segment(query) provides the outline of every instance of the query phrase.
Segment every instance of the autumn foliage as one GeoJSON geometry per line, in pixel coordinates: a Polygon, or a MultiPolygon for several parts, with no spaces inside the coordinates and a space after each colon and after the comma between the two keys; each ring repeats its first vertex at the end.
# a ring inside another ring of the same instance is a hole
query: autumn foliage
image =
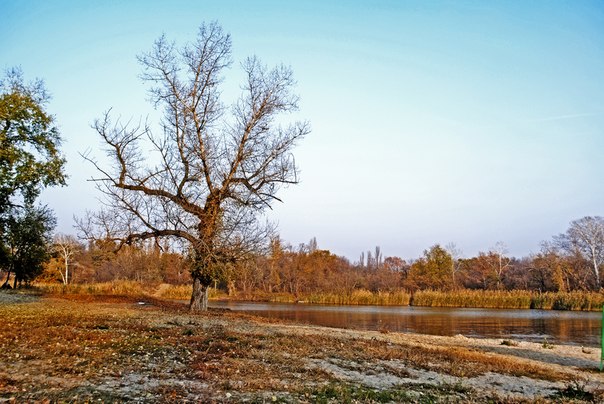
{"type": "MultiPolygon", "coordinates": [[[[221,268],[219,276],[213,287],[213,295],[246,300],[295,301],[326,304],[424,305],[429,306],[531,308],[586,310],[594,310],[602,306],[604,299],[600,293],[587,293],[596,288],[589,261],[576,254],[565,254],[550,248],[529,257],[518,258],[508,257],[502,249],[493,249],[468,258],[456,258],[449,249],[436,244],[425,251],[421,258],[408,262],[399,257],[382,257],[379,247],[362,255],[358,262],[352,262],[327,250],[319,248],[316,240],[294,247],[275,237],[265,254],[257,254],[221,268]]],[[[71,268],[71,289],[63,289],[76,293],[136,294],[151,293],[165,298],[186,299],[190,291],[189,259],[174,247],[148,242],[124,246],[117,251],[113,242],[98,242],[74,247],[71,268]]],[[[64,266],[62,254],[55,254],[38,280],[47,283],[63,283],[61,272],[64,266]]]]}

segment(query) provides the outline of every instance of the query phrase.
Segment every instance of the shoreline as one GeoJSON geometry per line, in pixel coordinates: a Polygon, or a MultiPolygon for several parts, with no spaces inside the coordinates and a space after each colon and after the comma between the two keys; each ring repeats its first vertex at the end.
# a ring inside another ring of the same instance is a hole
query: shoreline
{"type": "MultiPolygon", "coordinates": [[[[575,312],[598,313],[604,310],[599,308],[595,308],[588,310],[570,309],[531,307],[496,307],[473,305],[434,305],[412,304],[393,304],[349,303],[329,303],[315,302],[304,300],[274,300],[263,298],[248,298],[236,296],[232,297],[224,296],[210,298],[208,301],[223,302],[260,303],[291,304],[325,306],[352,306],[375,307],[408,307],[431,308],[466,309],[480,309],[503,310],[538,310],[552,312],[575,312]]],[[[188,302],[190,299],[168,299],[179,302],[188,302]]]]}
{"type": "Polygon", "coordinates": [[[402,303],[384,296],[380,297],[380,292],[376,293],[376,297],[363,299],[345,298],[328,294],[317,294],[311,297],[298,298],[292,295],[280,295],[280,294],[237,296],[220,295],[212,300],[218,300],[247,302],[284,303],[330,305],[388,306],[459,308],[524,310],[571,311],[599,312],[604,310],[604,294],[597,292],[545,292],[541,293],[528,291],[450,291],[446,292],[424,291],[409,293],[407,298],[402,303]],[[462,295],[468,292],[468,296],[462,295]],[[507,296],[497,296],[502,294],[507,296]]]}

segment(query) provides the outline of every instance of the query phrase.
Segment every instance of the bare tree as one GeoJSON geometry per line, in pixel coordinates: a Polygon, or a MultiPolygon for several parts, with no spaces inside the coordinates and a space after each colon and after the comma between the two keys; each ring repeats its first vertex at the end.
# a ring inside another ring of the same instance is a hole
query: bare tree
{"type": "Polygon", "coordinates": [[[193,285],[190,308],[194,310],[207,310],[208,288],[219,275],[221,268],[266,245],[267,238],[272,232],[271,226],[262,222],[261,212],[280,199],[276,196],[280,186],[298,183],[297,169],[291,151],[297,142],[310,131],[307,122],[297,122],[283,126],[281,115],[297,110],[298,97],[292,93],[294,82],[291,70],[283,65],[269,70],[255,56],[242,62],[245,79],[240,98],[228,109],[220,100],[223,71],[231,65],[231,38],[215,23],[200,26],[195,42],[178,47],[163,36],[154,43],[151,51],[138,57],[143,69],[142,79],[151,85],[149,94],[154,105],[164,111],[159,131],[152,130],[148,123],[135,125],[112,120],[110,111],[94,123],[94,127],[105,143],[107,154],[113,165],[107,167],[86,155],[101,175],[93,180],[104,194],[104,212],[92,213],[79,222],[79,227],[88,238],[108,238],[120,245],[151,238],[175,238],[183,241],[190,256],[193,285]]]}
{"type": "Polygon", "coordinates": [[[499,289],[502,285],[502,281],[504,272],[510,267],[510,259],[507,255],[508,251],[506,244],[502,241],[498,241],[495,245],[490,252],[496,256],[497,262],[495,267],[495,271],[497,279],[497,286],[499,289]]]}
{"type": "Polygon", "coordinates": [[[366,265],[368,269],[372,269],[374,266],[374,258],[371,251],[369,249],[367,252],[367,263],[366,265]]]}
{"type": "Polygon", "coordinates": [[[567,232],[554,238],[554,243],[561,249],[571,254],[578,253],[585,258],[589,262],[593,272],[596,288],[601,289],[601,283],[600,268],[604,261],[604,218],[597,216],[587,216],[571,222],[567,232]]]}
{"type": "Polygon", "coordinates": [[[375,260],[375,268],[376,270],[380,269],[382,263],[383,257],[380,246],[376,246],[375,249],[374,262],[375,260]]]}
{"type": "Polygon", "coordinates": [[[62,234],[56,234],[53,240],[53,250],[63,259],[63,268],[59,271],[64,285],[69,285],[71,275],[70,268],[74,265],[73,261],[74,255],[82,248],[74,236],[62,234]]]}
{"type": "Polygon", "coordinates": [[[449,253],[452,259],[451,262],[451,271],[453,287],[455,290],[457,287],[457,273],[459,272],[461,265],[461,258],[463,254],[462,250],[459,248],[457,246],[454,242],[450,242],[445,246],[445,250],[449,253]]]}

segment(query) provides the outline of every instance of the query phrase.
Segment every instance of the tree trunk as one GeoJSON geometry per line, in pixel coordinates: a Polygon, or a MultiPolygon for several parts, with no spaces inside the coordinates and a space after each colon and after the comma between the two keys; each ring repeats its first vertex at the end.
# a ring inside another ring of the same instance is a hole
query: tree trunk
{"type": "Polygon", "coordinates": [[[3,285],[2,284],[2,288],[10,288],[10,286],[9,281],[10,283],[11,270],[9,269],[7,273],[7,277],[3,285]]]}
{"type": "Polygon", "coordinates": [[[595,251],[592,251],[593,261],[593,268],[596,280],[596,291],[599,291],[601,288],[600,276],[599,271],[598,265],[596,260],[595,251]]]}
{"type": "Polygon", "coordinates": [[[207,311],[208,305],[209,285],[203,284],[199,278],[195,276],[193,284],[193,289],[190,304],[190,310],[194,312],[199,311],[207,311]]]}

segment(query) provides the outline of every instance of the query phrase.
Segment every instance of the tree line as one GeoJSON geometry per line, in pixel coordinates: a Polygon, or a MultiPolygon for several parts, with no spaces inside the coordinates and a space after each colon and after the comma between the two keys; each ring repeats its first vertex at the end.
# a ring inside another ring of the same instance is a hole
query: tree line
{"type": "MultiPolygon", "coordinates": [[[[604,219],[600,217],[585,217],[571,223],[567,231],[543,243],[540,252],[526,257],[510,257],[502,242],[472,257],[462,257],[458,248],[453,244],[442,246],[437,244],[425,250],[422,256],[416,259],[406,260],[396,256],[384,256],[379,246],[362,254],[355,262],[319,247],[316,238],[294,247],[277,237],[271,240],[267,252],[221,266],[218,271],[213,286],[231,295],[246,298],[260,295],[285,294],[299,298],[309,294],[326,293],[349,295],[358,290],[381,292],[431,290],[448,291],[464,289],[479,290],[525,290],[541,292],[560,292],[600,290],[603,284],[599,275],[604,255],[604,219]]],[[[52,246],[53,254],[39,280],[67,283],[81,283],[104,282],[115,280],[132,280],[149,284],[157,283],[186,284],[190,282],[191,260],[175,247],[152,241],[134,243],[116,251],[114,241],[83,243],[74,237],[57,235],[52,246]]]]}

